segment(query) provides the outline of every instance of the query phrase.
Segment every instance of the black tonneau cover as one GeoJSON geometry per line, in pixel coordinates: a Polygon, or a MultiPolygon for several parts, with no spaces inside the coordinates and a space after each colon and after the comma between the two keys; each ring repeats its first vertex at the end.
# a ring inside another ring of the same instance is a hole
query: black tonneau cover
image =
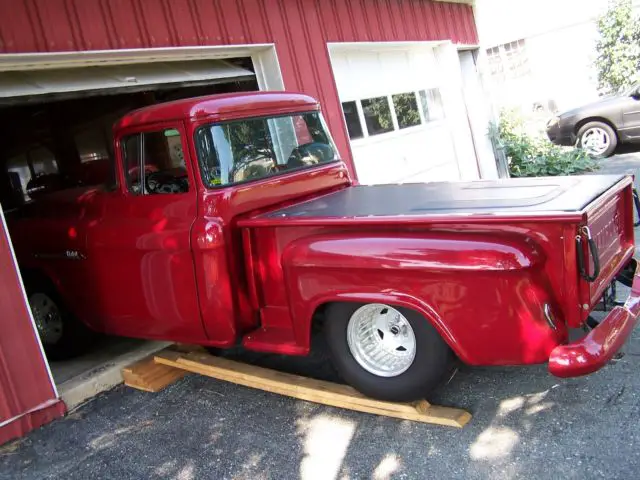
{"type": "Polygon", "coordinates": [[[579,212],[622,179],[625,175],[588,175],[575,177],[518,178],[491,181],[422,183],[418,184],[395,184],[368,186],[355,186],[305,202],[261,215],[256,218],[307,218],[312,217],[335,218],[444,215],[471,214],[499,214],[563,212],[579,212]]]}

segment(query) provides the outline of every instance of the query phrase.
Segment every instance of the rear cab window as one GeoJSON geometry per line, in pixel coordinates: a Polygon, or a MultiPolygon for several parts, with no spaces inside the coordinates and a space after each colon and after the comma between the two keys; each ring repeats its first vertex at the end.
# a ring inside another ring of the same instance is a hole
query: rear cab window
{"type": "Polygon", "coordinates": [[[206,187],[211,188],[258,180],[300,169],[311,168],[318,165],[338,161],[337,151],[320,112],[310,112],[281,116],[253,118],[205,125],[198,128],[195,133],[195,142],[202,179],[206,187]]]}

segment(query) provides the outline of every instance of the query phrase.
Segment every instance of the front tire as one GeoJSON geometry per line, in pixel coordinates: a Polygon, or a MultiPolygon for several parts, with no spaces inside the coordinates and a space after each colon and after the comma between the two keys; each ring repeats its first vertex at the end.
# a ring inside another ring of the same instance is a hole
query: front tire
{"type": "Polygon", "coordinates": [[[380,400],[408,402],[423,399],[436,388],[452,364],[453,353],[428,320],[418,313],[410,309],[382,304],[335,303],[329,306],[327,310],[324,331],[334,365],[343,379],[363,394],[380,400]]]}
{"type": "Polygon", "coordinates": [[[77,319],[65,306],[57,291],[47,280],[39,280],[27,282],[26,287],[29,305],[33,316],[37,331],[48,359],[53,360],[63,360],[75,357],[85,352],[95,339],[95,334],[77,319]]]}
{"type": "Polygon", "coordinates": [[[577,146],[583,149],[593,158],[606,158],[614,154],[618,141],[617,134],[611,126],[602,122],[594,121],[583,125],[579,130],[577,136],[578,139],[577,146]]]}

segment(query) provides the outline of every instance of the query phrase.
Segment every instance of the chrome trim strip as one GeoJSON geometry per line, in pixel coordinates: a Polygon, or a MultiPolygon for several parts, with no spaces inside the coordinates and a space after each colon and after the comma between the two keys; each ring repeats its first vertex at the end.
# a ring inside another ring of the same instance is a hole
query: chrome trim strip
{"type": "Polygon", "coordinates": [[[545,303],[543,309],[545,317],[546,320],[550,327],[556,332],[558,327],[557,327],[554,321],[553,316],[550,305],[547,303],[545,303]]]}

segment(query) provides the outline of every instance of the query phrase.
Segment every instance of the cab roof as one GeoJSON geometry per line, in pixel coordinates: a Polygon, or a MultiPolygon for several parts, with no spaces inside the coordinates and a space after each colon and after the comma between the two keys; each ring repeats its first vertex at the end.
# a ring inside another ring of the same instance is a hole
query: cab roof
{"type": "Polygon", "coordinates": [[[157,104],[132,111],[125,115],[115,124],[114,129],[130,128],[134,126],[167,121],[207,119],[213,121],[224,121],[250,116],[275,115],[320,109],[317,100],[304,94],[284,92],[264,92],[241,92],[195,97],[157,104]]]}

